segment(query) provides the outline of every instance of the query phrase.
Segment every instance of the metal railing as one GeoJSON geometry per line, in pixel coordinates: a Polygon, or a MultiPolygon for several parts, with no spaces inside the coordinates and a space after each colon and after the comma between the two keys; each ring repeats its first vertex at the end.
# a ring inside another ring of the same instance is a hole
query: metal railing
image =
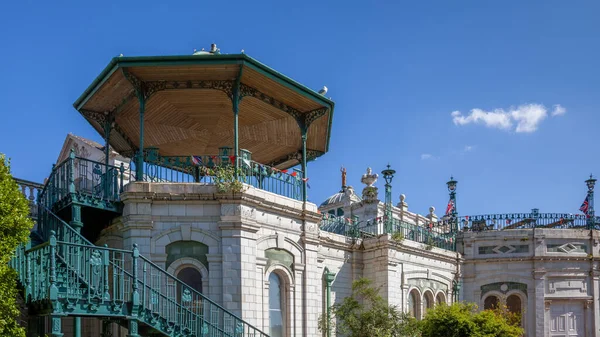
{"type": "Polygon", "coordinates": [[[363,237],[372,237],[389,233],[396,240],[408,240],[425,244],[428,247],[437,247],[443,249],[454,251],[456,250],[456,235],[450,231],[450,224],[444,221],[432,222],[424,226],[415,225],[395,218],[388,221],[385,217],[379,217],[372,219],[361,221],[357,217],[349,218],[340,217],[329,214],[324,214],[320,224],[320,229],[326,231],[354,238],[363,237]]]}
{"type": "Polygon", "coordinates": [[[110,202],[119,201],[119,194],[123,191],[124,177],[124,166],[119,167],[102,163],[84,158],[76,157],[72,151],[67,159],[53,167],[52,171],[43,188],[39,189],[38,202],[45,207],[51,208],[64,201],[74,197],[90,200],[100,200],[110,202]]]}
{"type": "MultiPolygon", "coordinates": [[[[221,155],[175,156],[159,156],[153,151],[147,151],[143,167],[143,181],[147,182],[180,183],[199,183],[214,184],[217,180],[218,170],[236,167],[236,162],[238,170],[234,175],[238,181],[266,191],[297,200],[302,200],[302,188],[304,176],[302,171],[297,169],[289,170],[281,170],[245,158],[221,155]]],[[[136,161],[134,157],[131,162],[126,175],[129,181],[136,181],[136,161]]]]}
{"type": "Polygon", "coordinates": [[[139,254],[138,248],[134,245],[132,251],[95,246],[47,208],[40,206],[40,236],[48,241],[29,250],[26,245],[19,246],[10,264],[18,272],[20,281],[26,289],[26,297],[33,302],[51,300],[60,301],[69,312],[92,315],[102,307],[101,312],[113,316],[126,317],[136,313],[140,321],[167,335],[214,336],[245,336],[268,337],[263,332],[229,312],[200,293],[139,254]],[[58,295],[52,300],[52,288],[58,295]]]}
{"type": "Polygon", "coordinates": [[[600,229],[600,217],[591,218],[586,215],[580,214],[554,213],[540,213],[535,211],[528,213],[517,213],[495,214],[477,215],[465,216],[459,217],[459,228],[463,231],[482,231],[539,228],[568,229],[600,229]]]}

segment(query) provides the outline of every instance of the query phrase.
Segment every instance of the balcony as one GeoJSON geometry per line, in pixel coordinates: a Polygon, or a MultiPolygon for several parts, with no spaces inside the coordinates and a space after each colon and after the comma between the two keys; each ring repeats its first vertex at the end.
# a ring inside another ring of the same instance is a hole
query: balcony
{"type": "Polygon", "coordinates": [[[232,155],[232,149],[228,147],[219,148],[219,154],[211,155],[177,156],[160,156],[157,148],[146,148],[144,155],[143,179],[137,179],[136,160],[132,161],[125,175],[126,181],[139,181],[169,183],[191,183],[214,184],[229,180],[235,180],[262,190],[270,192],[299,201],[303,201],[303,185],[306,180],[302,171],[297,169],[281,170],[274,167],[253,161],[250,152],[246,150],[241,150],[239,159],[232,155]]]}

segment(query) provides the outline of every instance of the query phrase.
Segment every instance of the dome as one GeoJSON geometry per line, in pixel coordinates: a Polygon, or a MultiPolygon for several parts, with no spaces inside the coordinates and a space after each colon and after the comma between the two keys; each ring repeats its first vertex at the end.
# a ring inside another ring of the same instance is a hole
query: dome
{"type": "Polygon", "coordinates": [[[346,203],[350,204],[352,203],[359,202],[362,200],[359,196],[354,193],[354,189],[350,186],[345,188],[341,191],[331,196],[324,201],[318,208],[322,208],[331,206],[336,205],[345,205],[346,203]]]}

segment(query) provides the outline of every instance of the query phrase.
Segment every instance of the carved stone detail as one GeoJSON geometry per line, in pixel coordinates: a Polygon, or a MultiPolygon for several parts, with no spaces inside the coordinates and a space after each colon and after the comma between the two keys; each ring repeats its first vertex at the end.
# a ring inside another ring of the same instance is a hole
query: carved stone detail
{"type": "Polygon", "coordinates": [[[242,206],[238,204],[224,204],[222,205],[221,206],[221,214],[224,216],[230,216],[241,215],[241,208],[242,206]]]}

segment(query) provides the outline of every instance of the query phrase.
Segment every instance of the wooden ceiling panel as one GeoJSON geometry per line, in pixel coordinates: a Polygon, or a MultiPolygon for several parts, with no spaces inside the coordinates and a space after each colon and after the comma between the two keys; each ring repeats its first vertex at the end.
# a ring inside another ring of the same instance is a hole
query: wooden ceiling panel
{"type": "Polygon", "coordinates": [[[239,119],[240,125],[251,125],[261,123],[268,120],[272,120],[284,118],[291,118],[289,114],[258,99],[251,97],[245,97],[241,102],[239,109],[239,119]]]}
{"type": "Polygon", "coordinates": [[[123,75],[120,70],[117,70],[96,92],[86,103],[83,108],[86,109],[99,112],[111,111],[116,107],[121,104],[122,100],[130,94],[133,90],[133,88],[127,79],[123,75]]]}
{"type": "Polygon", "coordinates": [[[322,105],[297,93],[290,89],[268,78],[249,68],[244,68],[242,79],[242,83],[254,88],[284,103],[293,107],[302,112],[313,110],[322,107],[322,105]]]}

